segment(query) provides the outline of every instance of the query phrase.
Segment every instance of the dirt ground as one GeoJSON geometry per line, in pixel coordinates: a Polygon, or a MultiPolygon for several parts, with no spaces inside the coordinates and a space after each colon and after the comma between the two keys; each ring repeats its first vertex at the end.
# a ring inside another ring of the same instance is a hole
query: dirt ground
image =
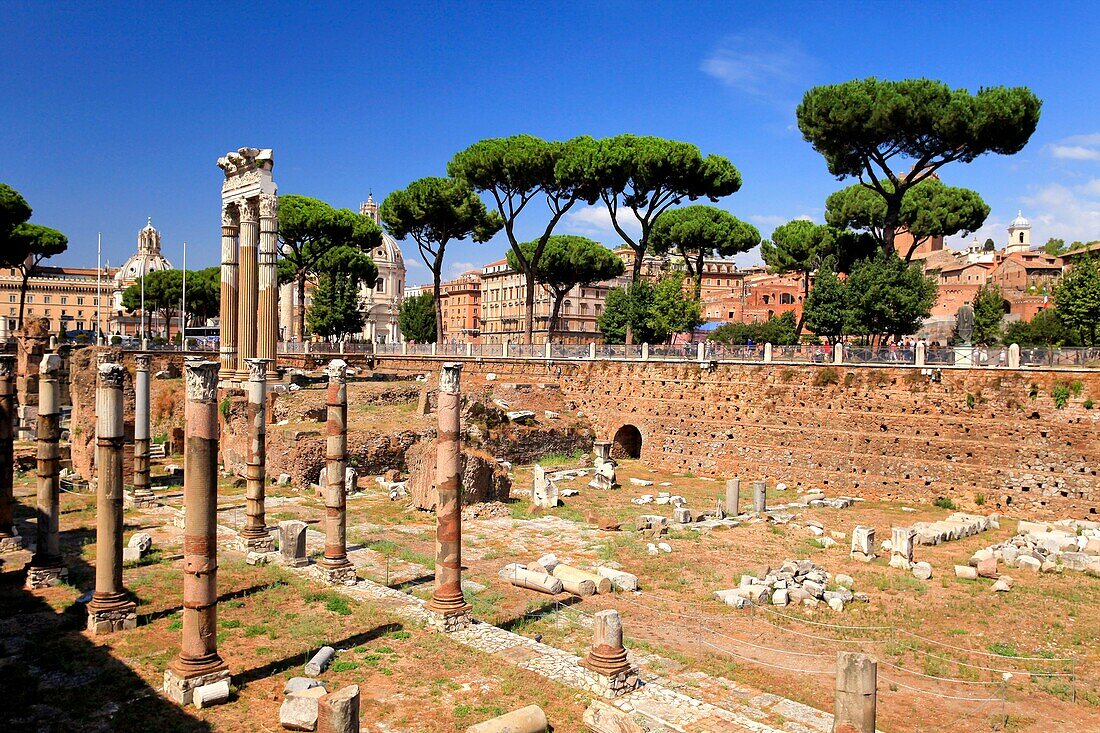
{"type": "MultiPolygon", "coordinates": [[[[635,505],[630,499],[663,491],[683,496],[693,510],[709,509],[725,489],[718,481],[654,472],[638,460],[626,460],[618,467],[619,489],[598,492],[583,478],[559,482],[580,492],[555,510],[535,511],[528,506],[532,467],[514,466],[513,502],[469,510],[463,524],[463,557],[473,613],[479,619],[582,655],[591,641],[590,613],[609,606],[622,611],[628,646],[645,669],[662,674],[696,697],[721,704],[727,692],[717,681],[726,677],[742,686],[832,710],[835,651],[862,649],[879,658],[879,728],[887,733],[973,730],[1082,733],[1100,730],[1100,644],[1100,579],[1081,573],[1038,575],[1007,568],[1017,583],[1008,594],[990,592],[991,580],[957,580],[951,570],[978,549],[1014,535],[1015,519],[1003,518],[998,530],[915,552],[935,568],[930,582],[887,566],[885,556],[867,565],[849,558],[850,533],[857,524],[876,527],[880,543],[893,527],[947,517],[949,509],[862,501],[846,509],[794,509],[790,524],[751,523],[705,532],[675,527],[665,538],[673,552],[650,555],[633,522],[640,513],[672,515],[671,505],[635,505]],[[832,574],[847,573],[870,599],[837,613],[827,607],[737,610],[714,601],[712,593],[792,558],[809,558],[832,574]],[[642,591],[587,598],[551,597],[512,587],[498,578],[498,569],[510,562],[528,563],[549,552],[578,567],[612,562],[641,578],[642,591]],[[839,544],[825,550],[804,527],[816,519],[839,544]],[[621,532],[596,529],[611,520],[624,523],[621,532]]],[[[586,697],[388,615],[385,609],[338,596],[274,566],[249,567],[238,552],[221,552],[218,647],[233,672],[235,703],[205,711],[181,711],[156,694],[165,666],[178,649],[181,582],[178,570],[180,535],[162,512],[127,513],[127,534],[141,530],[153,534],[155,553],[126,571],[126,583],[139,599],[140,628],[104,639],[86,635],[77,598],[93,586],[94,500],[88,495],[63,494],[62,538],[72,569],[68,585],[33,594],[21,588],[24,554],[6,557],[0,581],[0,641],[6,653],[0,673],[15,691],[0,715],[38,730],[145,730],[154,714],[162,731],[277,730],[282,686],[324,642],[343,650],[323,678],[330,689],[357,682],[363,690],[363,731],[461,731],[473,723],[533,702],[543,706],[557,731],[578,731],[586,697]]],[[[348,502],[348,539],[362,576],[425,597],[430,593],[435,517],[393,500],[367,475],[348,502]]],[[[318,531],[325,507],[308,488],[268,488],[268,524],[297,517],[318,531]]],[[[395,429],[426,422],[406,402],[386,409],[363,405],[352,423],[384,420],[395,429]]],[[[234,529],[244,524],[243,490],[227,479],[221,486],[219,523],[234,529]]],[[[33,532],[31,475],[18,480],[18,518],[25,534],[33,532]]],[[[580,454],[544,457],[546,467],[580,467],[589,457],[580,454]]],[[[183,494],[177,488],[161,494],[168,506],[180,507],[183,494]]],[[[798,498],[770,487],[770,505],[798,498]]],[[[527,407],[521,396],[506,396],[518,410],[527,407]]]]}

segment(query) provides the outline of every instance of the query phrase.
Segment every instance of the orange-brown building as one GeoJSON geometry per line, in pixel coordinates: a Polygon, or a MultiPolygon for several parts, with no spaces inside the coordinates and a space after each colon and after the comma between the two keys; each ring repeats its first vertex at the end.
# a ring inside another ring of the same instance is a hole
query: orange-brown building
{"type": "Polygon", "coordinates": [[[465,342],[479,342],[481,309],[481,279],[479,270],[470,270],[447,282],[441,283],[440,290],[440,303],[442,315],[442,333],[444,341],[465,342]]]}
{"type": "Polygon", "coordinates": [[[763,267],[741,270],[731,289],[704,294],[702,301],[704,319],[710,322],[762,322],[771,317],[778,317],[789,311],[794,312],[796,319],[801,317],[804,297],[804,285],[802,276],[797,274],[786,274],[780,275],[768,273],[763,267]]]}
{"type": "MultiPolygon", "coordinates": [[[[49,320],[49,330],[55,334],[64,331],[96,331],[97,311],[102,315],[102,332],[109,333],[116,315],[114,308],[115,276],[118,272],[118,268],[104,269],[102,274],[95,268],[59,267],[40,266],[33,271],[28,283],[23,320],[44,319],[49,320]]],[[[0,318],[0,337],[6,337],[15,332],[18,325],[19,296],[22,277],[18,270],[11,268],[0,269],[0,301],[5,311],[0,318]]]]}

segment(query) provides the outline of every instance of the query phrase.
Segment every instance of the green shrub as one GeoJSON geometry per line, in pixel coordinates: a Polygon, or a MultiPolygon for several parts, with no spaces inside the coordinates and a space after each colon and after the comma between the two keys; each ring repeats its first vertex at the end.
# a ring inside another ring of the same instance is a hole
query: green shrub
{"type": "Polygon", "coordinates": [[[1094,403],[1092,399],[1086,399],[1083,404],[1084,409],[1088,410],[1092,410],[1094,406],[1094,403]]]}
{"type": "Polygon", "coordinates": [[[978,492],[975,496],[975,504],[978,506],[983,506],[985,502],[985,496],[983,492],[978,492]]]}
{"type": "Polygon", "coordinates": [[[1071,392],[1074,397],[1079,397],[1081,393],[1083,387],[1083,383],[1079,380],[1074,380],[1069,386],[1071,392]]]}
{"type": "Polygon", "coordinates": [[[968,409],[973,409],[975,405],[975,398],[973,394],[967,392],[966,398],[966,402],[968,409]]]}
{"type": "Polygon", "coordinates": [[[956,510],[957,506],[954,501],[946,497],[938,497],[933,501],[933,505],[939,508],[950,510],[956,510]]]}
{"type": "Polygon", "coordinates": [[[231,405],[231,401],[228,396],[223,398],[219,404],[219,410],[224,420],[228,420],[230,415],[231,405]]]}
{"type": "Polygon", "coordinates": [[[1052,389],[1051,393],[1056,409],[1062,409],[1067,405],[1070,395],[1070,388],[1064,383],[1059,383],[1052,389]]]}
{"type": "Polygon", "coordinates": [[[816,386],[821,387],[839,384],[840,378],[836,370],[831,367],[825,367],[817,372],[812,383],[816,386]]]}

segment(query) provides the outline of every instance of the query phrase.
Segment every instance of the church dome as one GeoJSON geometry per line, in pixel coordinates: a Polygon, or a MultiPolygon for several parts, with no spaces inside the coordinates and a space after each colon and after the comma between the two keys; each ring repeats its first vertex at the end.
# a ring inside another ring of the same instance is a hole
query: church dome
{"type": "Polygon", "coordinates": [[[1022,211],[1018,211],[1017,217],[1010,223],[1010,229],[1026,229],[1030,228],[1030,221],[1022,216],[1022,211]]]}
{"type": "Polygon", "coordinates": [[[172,269],[172,265],[161,253],[161,237],[159,231],[151,225],[151,217],[147,220],[147,225],[140,230],[138,236],[138,249],[136,253],[126,260],[116,275],[116,282],[119,287],[124,287],[136,281],[144,275],[154,272],[172,269]]]}
{"type": "MultiPolygon", "coordinates": [[[[403,256],[400,248],[395,240],[383,229],[381,243],[368,253],[376,265],[387,264],[393,265],[403,268],[403,256]]],[[[360,203],[360,214],[372,217],[381,228],[379,205],[373,200],[373,194],[369,192],[367,201],[360,203]]]]}

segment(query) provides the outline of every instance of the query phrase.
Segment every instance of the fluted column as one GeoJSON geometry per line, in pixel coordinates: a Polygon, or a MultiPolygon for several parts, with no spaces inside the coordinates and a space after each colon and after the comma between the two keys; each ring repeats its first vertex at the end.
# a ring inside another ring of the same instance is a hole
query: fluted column
{"type": "Polygon", "coordinates": [[[250,434],[250,439],[246,460],[246,507],[247,523],[241,534],[244,549],[259,552],[274,552],[274,541],[266,526],[265,513],[266,447],[266,371],[270,360],[261,358],[247,360],[249,368],[247,415],[250,434]]]}
{"type": "Polygon", "coordinates": [[[326,458],[326,480],[323,488],[326,508],[325,521],[325,554],[317,565],[325,580],[331,583],[355,582],[355,569],[347,558],[346,539],[346,497],[345,476],[347,461],[347,414],[346,363],[339,358],[331,361],[326,370],[329,378],[327,393],[326,458]]]}
{"type": "Polygon", "coordinates": [[[59,540],[59,451],[60,427],[59,382],[60,358],[57,354],[45,354],[41,360],[38,387],[37,444],[37,497],[36,550],[28,567],[27,584],[28,588],[39,588],[58,584],[67,573],[62,561],[59,540]]]}
{"type": "Polygon", "coordinates": [[[258,257],[258,319],[256,349],[257,357],[270,360],[267,368],[269,377],[274,376],[274,371],[278,333],[278,289],[276,265],[277,257],[277,239],[278,225],[277,216],[278,200],[276,194],[260,194],[259,201],[260,227],[258,257]]]}
{"type": "Polygon", "coordinates": [[[13,487],[13,429],[15,413],[14,355],[0,355],[0,553],[14,551],[22,548],[22,542],[14,523],[13,510],[14,506],[13,487]]]}
{"type": "Polygon", "coordinates": [[[152,357],[148,354],[136,354],[135,359],[135,383],[134,446],[133,479],[133,493],[135,501],[148,501],[151,497],[150,466],[150,372],[152,357]]]}
{"type": "Polygon", "coordinates": [[[253,199],[243,199],[238,204],[240,219],[239,275],[236,377],[240,380],[246,380],[248,376],[247,359],[256,358],[258,291],[258,260],[257,256],[258,224],[257,200],[253,199]]]}
{"type": "Polygon", "coordinates": [[[88,629],[96,633],[106,633],[136,626],[135,602],[130,598],[123,585],[123,475],[122,471],[124,431],[123,412],[123,385],[125,369],[110,355],[98,364],[98,379],[96,395],[96,419],[97,513],[95,590],[88,606],[88,629]]]}
{"type": "Polygon", "coordinates": [[[237,343],[238,293],[238,212],[235,204],[226,204],[222,210],[222,228],[220,326],[220,378],[231,379],[235,376],[237,343]]]}
{"type": "Polygon", "coordinates": [[[185,517],[182,646],[180,655],[169,664],[165,675],[164,690],[171,698],[184,705],[191,703],[194,688],[228,677],[228,671],[217,651],[216,629],[217,581],[217,542],[216,533],[218,430],[217,397],[217,363],[191,357],[185,363],[186,400],[185,413],[185,469],[184,502],[185,517]]]}
{"type": "Polygon", "coordinates": [[[437,530],[436,535],[435,580],[433,595],[426,607],[441,617],[440,628],[445,631],[452,631],[465,625],[470,607],[466,604],[461,587],[461,463],[460,420],[461,398],[460,379],[461,363],[450,362],[443,365],[440,378],[437,410],[438,420],[436,483],[438,497],[436,505],[437,530]]]}

